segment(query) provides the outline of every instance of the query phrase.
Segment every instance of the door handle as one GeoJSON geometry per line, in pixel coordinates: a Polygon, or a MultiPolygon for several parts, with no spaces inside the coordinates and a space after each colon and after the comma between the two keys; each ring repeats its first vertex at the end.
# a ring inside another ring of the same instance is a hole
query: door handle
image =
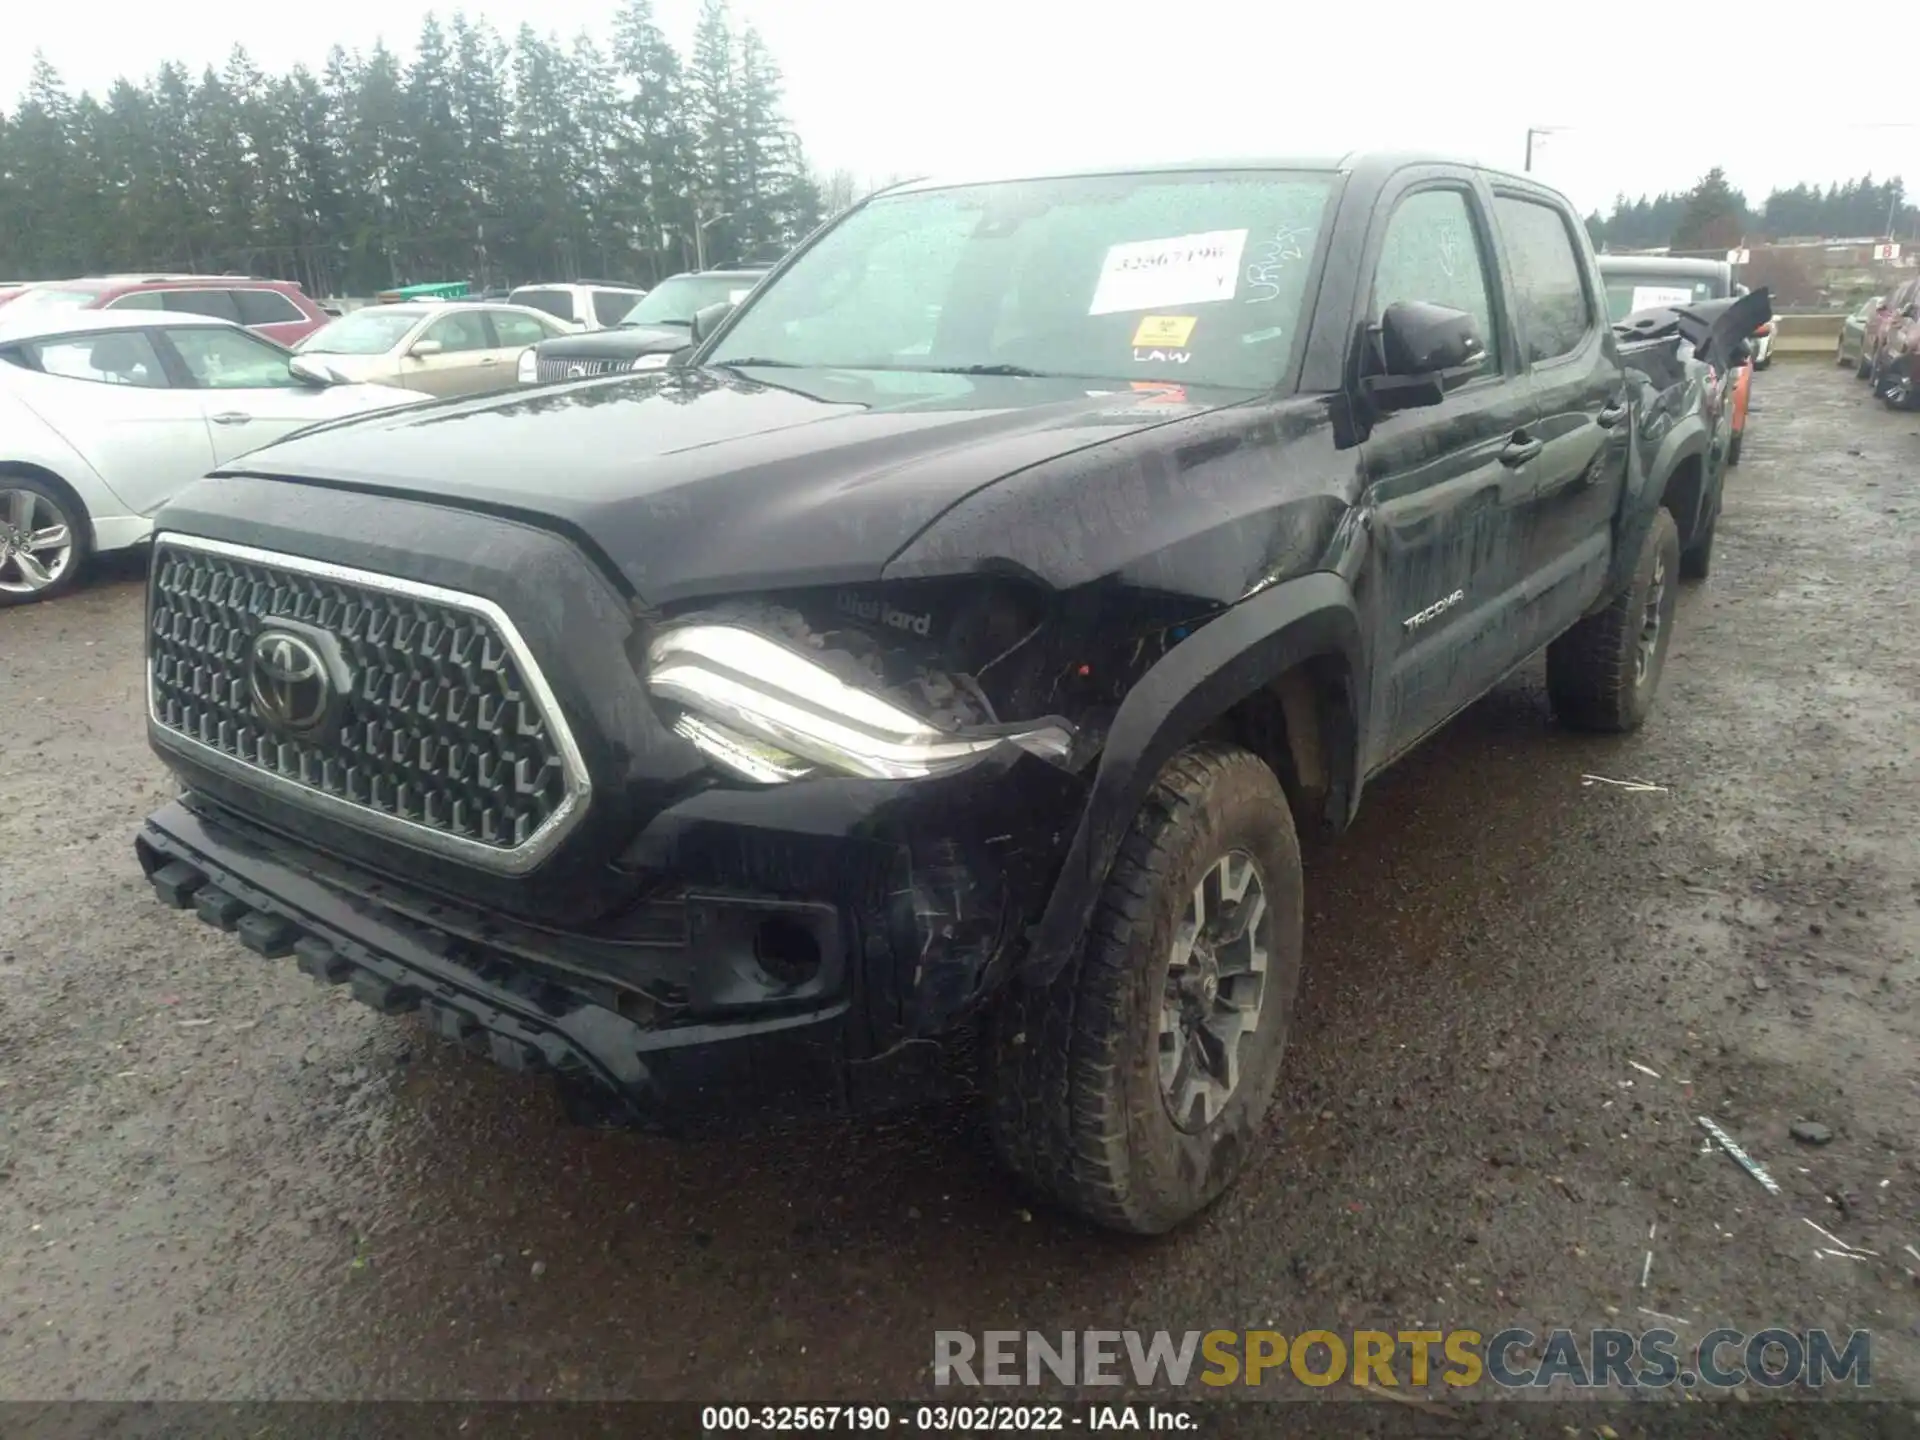
{"type": "Polygon", "coordinates": [[[1612,428],[1625,418],[1628,412],[1628,406],[1624,402],[1610,405],[1600,411],[1596,418],[1599,425],[1604,428],[1612,428]]]}
{"type": "Polygon", "coordinates": [[[224,425],[242,425],[250,422],[252,417],[248,414],[240,412],[229,411],[216,414],[209,417],[213,423],[224,425]]]}
{"type": "Polygon", "coordinates": [[[494,357],[489,357],[481,359],[479,364],[483,366],[491,366],[499,363],[498,359],[494,357]]]}
{"type": "Polygon", "coordinates": [[[1521,431],[1516,433],[1500,453],[1499,458],[1502,464],[1511,467],[1518,467],[1539,456],[1544,451],[1544,442],[1521,431]]]}

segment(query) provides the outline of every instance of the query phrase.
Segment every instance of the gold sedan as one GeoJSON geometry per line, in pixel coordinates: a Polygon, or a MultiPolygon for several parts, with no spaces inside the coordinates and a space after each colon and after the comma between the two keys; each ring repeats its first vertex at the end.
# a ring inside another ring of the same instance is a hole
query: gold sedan
{"type": "Polygon", "coordinates": [[[515,386],[517,359],[523,350],[546,339],[571,332],[561,321],[533,308],[493,303],[419,302],[367,306],[335,320],[301,341],[294,349],[342,380],[393,385],[437,396],[471,395],[515,386]]]}

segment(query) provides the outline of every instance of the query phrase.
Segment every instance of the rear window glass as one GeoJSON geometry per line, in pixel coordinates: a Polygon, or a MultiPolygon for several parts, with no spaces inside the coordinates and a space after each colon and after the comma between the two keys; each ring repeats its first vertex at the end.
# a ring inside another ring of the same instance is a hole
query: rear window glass
{"type": "Polygon", "coordinates": [[[306,318],[294,302],[281,292],[265,289],[242,289],[233,292],[241,323],[249,326],[300,322],[306,318]]]}
{"type": "Polygon", "coordinates": [[[1613,274],[1604,276],[1609,316],[1611,321],[1619,321],[1640,310],[1679,305],[1691,305],[1714,299],[1727,298],[1727,287],[1710,278],[1684,274],[1656,274],[1613,274]]]}
{"type": "Polygon", "coordinates": [[[597,290],[592,293],[593,309],[597,322],[604,326],[616,326],[640,298],[632,291],[597,290]]]}
{"type": "Polygon", "coordinates": [[[509,303],[535,308],[564,321],[572,321],[574,317],[572,297],[570,292],[552,289],[525,288],[514,290],[508,297],[509,303]]]}

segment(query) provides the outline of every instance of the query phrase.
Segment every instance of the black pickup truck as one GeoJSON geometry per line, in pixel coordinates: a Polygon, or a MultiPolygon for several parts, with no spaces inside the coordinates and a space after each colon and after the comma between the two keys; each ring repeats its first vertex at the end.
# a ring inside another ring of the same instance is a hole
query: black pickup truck
{"type": "Polygon", "coordinates": [[[418,1012],[435,1031],[511,1067],[551,1072],[586,1117],[683,1129],[976,1090],[1003,1159],[1034,1190],[1114,1229],[1165,1231],[1216,1198],[1246,1162],[1274,1090],[1303,957],[1298,825],[1347,826],[1369,779],[1543,647],[1552,706],[1568,726],[1624,732],[1647,717],[1667,650],[1678,575],[1705,570],[1721,472],[1703,378],[1728,325],[1623,342],[1612,330],[1583,226],[1560,196],[1526,179],[1437,160],[1373,156],[1330,162],[1177,166],[886,191],[822,227],[731,313],[703,313],[691,352],[669,370],[560,384],[319,427],[250,455],[187,490],[159,516],[148,602],[150,740],[184,787],[138,834],[138,859],[160,897],[388,1013],[418,1012]]]}

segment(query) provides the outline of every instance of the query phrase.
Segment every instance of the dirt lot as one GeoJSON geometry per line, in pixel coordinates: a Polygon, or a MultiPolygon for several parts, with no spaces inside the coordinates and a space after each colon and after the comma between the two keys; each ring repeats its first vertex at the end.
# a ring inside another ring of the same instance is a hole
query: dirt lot
{"type": "Polygon", "coordinates": [[[1806,362],[1760,376],[1745,461],[1732,475],[1713,579],[1684,595],[1661,707],[1642,735],[1610,742],[1557,732],[1534,664],[1368,792],[1356,832],[1309,853],[1308,973],[1269,1150],[1215,1213],[1160,1243],[1126,1243],[1020,1207],[961,1111],[694,1148],[563,1127],[547,1089],[454,1053],[406,1021],[382,1019],[152,900],[132,859],[134,825],[171,787],[141,736],[140,585],[128,571],[54,604],[0,617],[0,1396],[901,1398],[926,1388],[934,1328],[1273,1328],[1642,1324],[1642,1305],[1690,1323],[1873,1329],[1877,1389],[1920,1396],[1920,1154],[1920,639],[1920,421],[1883,411],[1844,372],[1806,362]],[[1710,1112],[1776,1174],[1779,1199],[1703,1144],[1694,1115],[1710,1112]],[[1804,1216],[1880,1258],[1831,1259],[1804,1216]],[[1660,793],[1582,784],[1582,773],[1657,781],[1660,793]],[[1824,1146],[1789,1138],[1801,1119],[1831,1127],[1824,1146]]]}

